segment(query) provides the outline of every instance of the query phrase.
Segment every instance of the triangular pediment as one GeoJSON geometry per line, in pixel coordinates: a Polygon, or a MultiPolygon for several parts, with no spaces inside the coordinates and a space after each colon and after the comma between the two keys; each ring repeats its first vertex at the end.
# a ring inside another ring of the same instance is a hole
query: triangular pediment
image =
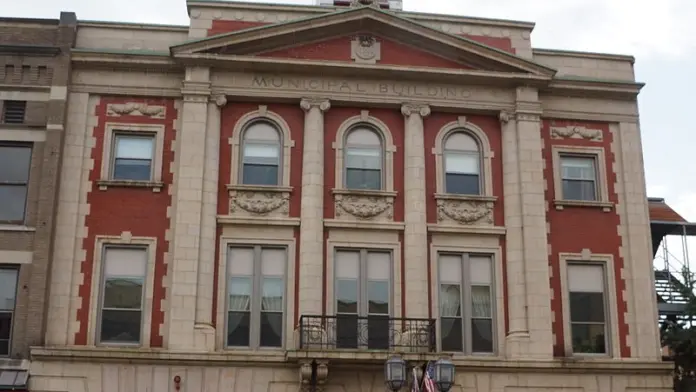
{"type": "Polygon", "coordinates": [[[365,37],[372,37],[382,45],[382,50],[398,49],[402,63],[391,62],[387,59],[378,61],[374,65],[396,65],[420,68],[443,68],[525,74],[551,78],[555,74],[555,70],[520,57],[469,39],[439,31],[389,12],[370,7],[360,7],[282,23],[240,30],[170,47],[175,58],[190,55],[256,56],[261,57],[299,59],[317,61],[351,61],[350,43],[365,37]],[[329,44],[341,54],[337,54],[321,49],[329,44]]]}

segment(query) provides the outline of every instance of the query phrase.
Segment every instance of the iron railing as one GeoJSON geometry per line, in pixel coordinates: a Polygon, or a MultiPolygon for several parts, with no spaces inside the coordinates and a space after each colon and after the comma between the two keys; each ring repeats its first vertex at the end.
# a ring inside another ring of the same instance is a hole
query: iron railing
{"type": "Polygon", "coordinates": [[[299,326],[299,343],[300,349],[318,349],[329,350],[352,349],[380,350],[402,352],[436,352],[436,325],[434,319],[400,318],[373,315],[364,317],[353,315],[320,316],[310,315],[301,315],[299,326]]]}

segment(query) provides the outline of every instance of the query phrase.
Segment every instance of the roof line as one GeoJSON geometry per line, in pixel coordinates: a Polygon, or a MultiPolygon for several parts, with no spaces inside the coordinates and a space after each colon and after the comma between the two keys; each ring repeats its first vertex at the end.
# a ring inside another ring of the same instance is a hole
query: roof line
{"type": "Polygon", "coordinates": [[[635,60],[635,56],[630,55],[607,53],[578,51],[559,49],[537,48],[532,49],[533,54],[553,56],[566,56],[586,58],[590,58],[610,60],[629,61],[634,64],[635,60]]]}
{"type": "Polygon", "coordinates": [[[112,21],[88,20],[80,20],[78,23],[78,27],[96,27],[127,28],[139,28],[145,30],[151,29],[154,30],[177,30],[188,31],[189,27],[188,25],[175,25],[167,24],[145,23],[122,22],[112,21]]]}

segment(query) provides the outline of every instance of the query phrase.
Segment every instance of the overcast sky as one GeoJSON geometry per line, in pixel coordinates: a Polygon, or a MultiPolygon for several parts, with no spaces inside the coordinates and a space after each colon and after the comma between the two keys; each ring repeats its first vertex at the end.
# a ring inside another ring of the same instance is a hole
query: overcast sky
{"type": "MultiPolygon", "coordinates": [[[[627,54],[636,56],[636,74],[638,80],[647,84],[640,95],[641,124],[649,196],[665,197],[668,203],[689,220],[696,221],[696,136],[691,119],[683,116],[696,110],[692,93],[696,90],[696,4],[693,0],[542,0],[404,0],[404,10],[530,21],[537,22],[531,40],[535,47],[627,54]]],[[[79,19],[140,22],[184,25],[189,23],[184,0],[130,0],[108,1],[80,0],[25,0],[8,3],[0,12],[1,16],[56,18],[61,10],[76,12],[79,19]]],[[[288,4],[313,4],[313,0],[283,0],[288,4]]],[[[696,259],[696,246],[692,246],[693,252],[696,259]]]]}

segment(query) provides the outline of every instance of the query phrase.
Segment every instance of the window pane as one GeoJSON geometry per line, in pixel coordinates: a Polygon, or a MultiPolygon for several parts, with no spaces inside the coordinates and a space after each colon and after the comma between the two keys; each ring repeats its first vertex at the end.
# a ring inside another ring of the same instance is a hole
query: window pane
{"type": "Polygon", "coordinates": [[[229,255],[230,259],[229,266],[229,276],[249,276],[253,274],[253,270],[254,248],[231,248],[229,255]]]}
{"type": "Polygon", "coordinates": [[[336,271],[335,273],[337,278],[341,278],[356,279],[359,277],[359,264],[360,254],[359,252],[343,251],[337,251],[336,254],[336,260],[335,265],[336,271]]]}
{"type": "Polygon", "coordinates": [[[492,307],[491,300],[490,287],[486,286],[472,286],[471,289],[472,313],[472,318],[492,318],[492,307]]]}
{"type": "Polygon", "coordinates": [[[565,179],[590,180],[595,180],[595,158],[570,157],[562,157],[562,178],[565,179]]]}
{"type": "Polygon", "coordinates": [[[227,337],[227,346],[238,346],[245,347],[250,345],[250,312],[228,312],[227,337]]]}
{"type": "Polygon", "coordinates": [[[260,347],[281,347],[282,343],[282,335],[283,313],[274,313],[262,312],[260,316],[260,347]]]}
{"type": "Polygon", "coordinates": [[[283,309],[283,293],[284,287],[282,278],[264,278],[262,281],[262,287],[261,310],[264,311],[270,311],[281,312],[283,309]]]}
{"type": "Polygon", "coordinates": [[[128,310],[102,310],[102,324],[100,342],[125,343],[139,343],[141,330],[141,312],[128,310]]]}
{"type": "Polygon", "coordinates": [[[390,270],[391,262],[390,258],[390,254],[385,252],[368,252],[367,268],[368,272],[366,277],[371,280],[384,280],[388,281],[391,275],[390,270]]]}
{"type": "Polygon", "coordinates": [[[595,181],[566,180],[563,180],[562,183],[563,198],[566,200],[578,200],[593,201],[597,199],[595,185],[595,181]]]}
{"type": "Polygon", "coordinates": [[[279,143],[280,139],[280,135],[277,129],[271,124],[263,121],[259,121],[254,123],[248,127],[244,134],[244,140],[247,141],[251,140],[258,141],[270,141],[274,142],[279,143]]]}
{"type": "Polygon", "coordinates": [[[13,313],[5,311],[0,311],[0,340],[9,340],[11,335],[12,325],[13,313]]]}
{"type": "Polygon", "coordinates": [[[570,305],[570,316],[572,322],[605,322],[605,305],[603,293],[571,292],[569,295],[570,305]]]}
{"type": "Polygon", "coordinates": [[[574,263],[567,266],[568,282],[569,286],[567,291],[574,292],[604,292],[604,270],[603,265],[593,264],[580,264],[574,263]]]}
{"type": "Polygon", "coordinates": [[[358,299],[358,284],[357,280],[337,279],[336,284],[336,298],[337,304],[336,313],[345,313],[358,314],[358,309],[357,303],[358,299]]]}
{"type": "Polygon", "coordinates": [[[440,288],[440,313],[442,317],[450,317],[461,316],[461,287],[457,284],[442,284],[440,288]]]}
{"type": "Polygon", "coordinates": [[[29,175],[32,147],[18,146],[0,146],[0,183],[6,182],[19,183],[27,183],[29,175]]]}
{"type": "Polygon", "coordinates": [[[452,351],[456,352],[463,351],[463,339],[462,322],[461,318],[443,318],[441,320],[441,347],[443,351],[452,351]]]}
{"type": "Polygon", "coordinates": [[[11,222],[20,222],[24,221],[27,192],[27,185],[0,185],[0,200],[3,200],[0,204],[0,221],[11,222]]]}
{"type": "Polygon", "coordinates": [[[379,316],[369,315],[367,321],[367,343],[368,349],[378,349],[385,350],[389,348],[391,340],[390,335],[389,316],[379,316]]]}
{"type": "Polygon", "coordinates": [[[346,139],[346,145],[378,146],[382,145],[381,144],[381,140],[377,133],[370,129],[366,128],[356,128],[351,130],[346,139]]]}
{"type": "Polygon", "coordinates": [[[151,160],[153,156],[154,137],[142,137],[124,136],[118,135],[116,138],[116,152],[115,157],[120,158],[142,160],[151,160]]]}
{"type": "Polygon", "coordinates": [[[370,281],[367,283],[368,297],[368,314],[389,314],[389,286],[388,282],[382,281],[370,281]]]}
{"type": "Polygon", "coordinates": [[[476,195],[480,194],[480,181],[478,175],[470,174],[460,174],[448,173],[445,177],[445,181],[446,193],[455,194],[459,194],[476,195]]]}
{"type": "Polygon", "coordinates": [[[363,148],[351,147],[346,150],[346,160],[345,164],[347,168],[362,169],[372,169],[377,170],[381,169],[382,165],[381,150],[373,148],[363,148]]]}
{"type": "Polygon", "coordinates": [[[232,277],[229,281],[228,289],[229,295],[229,300],[228,309],[233,310],[246,311],[250,310],[250,304],[252,289],[252,281],[250,277],[232,277]]]}
{"type": "Polygon", "coordinates": [[[472,352],[483,352],[487,353],[493,351],[492,319],[477,319],[472,321],[472,352]]]}
{"type": "MultiPolygon", "coordinates": [[[[337,348],[357,348],[358,342],[358,320],[356,315],[350,315],[340,314],[336,316],[336,344],[337,348]]],[[[364,333],[361,333],[360,338],[364,338],[364,333]]]]}
{"type": "Polygon", "coordinates": [[[242,180],[245,185],[279,185],[279,170],[277,165],[264,165],[245,163],[243,166],[242,180]]]}
{"type": "Polygon", "coordinates": [[[118,158],[114,160],[113,179],[122,180],[147,181],[151,179],[152,170],[151,168],[152,160],[140,160],[132,159],[118,158]]]}
{"type": "Polygon", "coordinates": [[[488,257],[475,256],[471,256],[469,264],[470,264],[470,279],[471,283],[477,284],[490,285],[492,282],[491,259],[488,257]]]}
{"type": "Polygon", "coordinates": [[[381,170],[354,169],[346,169],[346,186],[348,189],[381,190],[381,170]]]}
{"type": "Polygon", "coordinates": [[[141,309],[142,304],[143,278],[130,278],[122,277],[120,278],[107,278],[105,284],[104,289],[103,308],[109,308],[132,309],[141,309]]]}
{"type": "Polygon", "coordinates": [[[284,270],[286,254],[286,250],[282,249],[264,248],[266,249],[262,249],[262,275],[267,276],[284,276],[284,270]]]}
{"type": "Polygon", "coordinates": [[[4,310],[13,311],[15,307],[15,302],[17,278],[18,269],[0,269],[0,310],[4,310]]]}
{"type": "Polygon", "coordinates": [[[107,247],[105,251],[105,258],[106,262],[105,271],[105,275],[111,277],[117,276],[134,277],[140,277],[145,276],[146,272],[147,256],[147,250],[140,248],[121,248],[107,247]]]}
{"type": "Polygon", "coordinates": [[[277,165],[279,162],[279,145],[275,144],[264,144],[248,143],[244,145],[244,162],[246,163],[272,165],[277,165]]]}
{"type": "Polygon", "coordinates": [[[445,145],[446,150],[473,151],[478,152],[479,148],[477,143],[474,138],[467,134],[462,132],[458,132],[450,135],[447,139],[445,145]]]}
{"type": "Polygon", "coordinates": [[[445,163],[446,173],[473,174],[479,174],[479,155],[476,153],[462,153],[446,152],[445,159],[445,163]]]}
{"type": "Polygon", "coordinates": [[[594,353],[601,354],[606,353],[605,330],[605,324],[587,324],[573,323],[571,327],[572,331],[572,345],[574,353],[594,353]]]}
{"type": "Polygon", "coordinates": [[[461,256],[457,255],[439,255],[439,268],[440,282],[458,283],[461,282],[461,277],[462,275],[461,270],[462,260],[461,256]]]}

